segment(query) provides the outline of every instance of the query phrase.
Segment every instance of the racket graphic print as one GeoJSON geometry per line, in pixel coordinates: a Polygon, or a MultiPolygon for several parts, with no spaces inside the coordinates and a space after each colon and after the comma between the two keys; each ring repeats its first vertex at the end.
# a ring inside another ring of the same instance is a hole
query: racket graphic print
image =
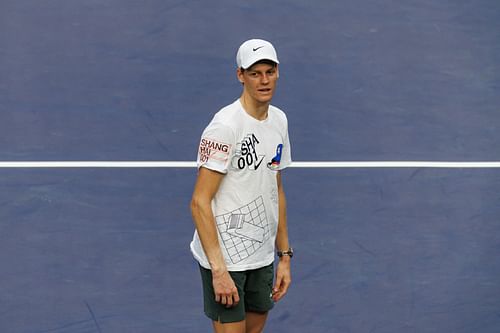
{"type": "Polygon", "coordinates": [[[217,226],[222,239],[223,244],[233,264],[235,264],[249,257],[259,249],[270,236],[269,228],[264,205],[263,199],[260,195],[258,198],[247,204],[229,213],[216,216],[217,226]]]}

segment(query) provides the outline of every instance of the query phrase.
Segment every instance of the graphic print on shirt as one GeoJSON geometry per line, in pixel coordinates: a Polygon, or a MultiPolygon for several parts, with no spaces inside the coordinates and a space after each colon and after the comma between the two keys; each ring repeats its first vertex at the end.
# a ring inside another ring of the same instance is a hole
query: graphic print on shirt
{"type": "Polygon", "coordinates": [[[276,170],[278,169],[280,165],[282,152],[283,144],[279,144],[277,147],[276,151],[276,155],[272,158],[271,162],[267,163],[267,167],[272,170],[276,170]]]}
{"type": "Polygon", "coordinates": [[[215,217],[218,229],[224,246],[232,263],[235,264],[249,257],[262,247],[265,242],[269,239],[270,233],[263,199],[261,195],[258,198],[234,211],[221,215],[215,217]]]}
{"type": "Polygon", "coordinates": [[[217,141],[213,139],[203,137],[201,140],[199,147],[199,156],[200,162],[204,163],[209,161],[211,159],[218,161],[224,162],[228,159],[231,145],[217,141]]]}
{"type": "Polygon", "coordinates": [[[253,170],[257,170],[260,166],[265,156],[266,155],[258,155],[256,145],[260,143],[255,134],[247,134],[241,142],[237,143],[236,147],[235,154],[232,159],[232,167],[236,169],[242,170],[246,168],[253,170]]]}

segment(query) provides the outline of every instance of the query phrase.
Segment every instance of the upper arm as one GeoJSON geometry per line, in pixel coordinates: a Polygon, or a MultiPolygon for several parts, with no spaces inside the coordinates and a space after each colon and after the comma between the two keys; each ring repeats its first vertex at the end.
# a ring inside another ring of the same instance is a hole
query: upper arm
{"type": "Polygon", "coordinates": [[[278,190],[282,190],[282,186],[281,171],[277,171],[277,184],[278,190]]]}
{"type": "Polygon", "coordinates": [[[209,169],[204,167],[200,167],[198,171],[198,175],[195,186],[192,200],[193,204],[209,204],[217,192],[221,182],[224,176],[224,174],[209,169]]]}

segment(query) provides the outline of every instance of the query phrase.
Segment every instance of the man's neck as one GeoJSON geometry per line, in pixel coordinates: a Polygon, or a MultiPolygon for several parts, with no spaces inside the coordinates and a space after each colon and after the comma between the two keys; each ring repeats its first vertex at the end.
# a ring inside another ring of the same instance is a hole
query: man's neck
{"type": "Polygon", "coordinates": [[[243,93],[240,98],[240,102],[244,108],[245,112],[254,118],[261,121],[267,119],[268,115],[269,103],[260,103],[251,99],[243,93]]]}

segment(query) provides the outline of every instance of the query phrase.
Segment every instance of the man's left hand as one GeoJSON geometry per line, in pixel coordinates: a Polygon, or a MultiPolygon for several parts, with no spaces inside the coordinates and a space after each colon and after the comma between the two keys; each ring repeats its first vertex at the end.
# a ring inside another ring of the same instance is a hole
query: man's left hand
{"type": "Polygon", "coordinates": [[[279,261],[276,272],[276,280],[274,288],[273,286],[273,291],[272,298],[274,302],[277,302],[283,298],[287,292],[289,287],[291,283],[291,279],[290,258],[288,257],[282,257],[279,261]]]}

